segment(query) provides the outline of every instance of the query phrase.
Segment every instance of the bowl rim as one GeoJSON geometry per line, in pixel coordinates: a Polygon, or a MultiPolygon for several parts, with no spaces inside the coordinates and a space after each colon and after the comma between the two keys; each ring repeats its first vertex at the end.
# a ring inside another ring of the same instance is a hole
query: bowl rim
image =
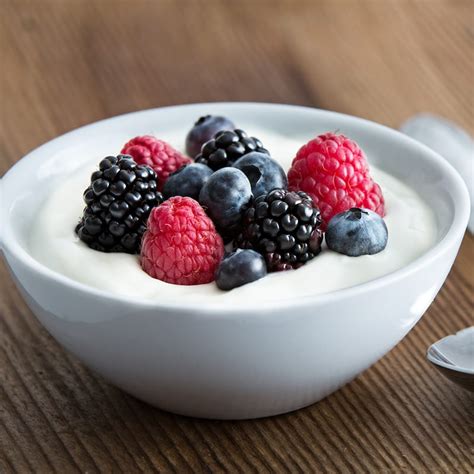
{"type": "Polygon", "coordinates": [[[443,238],[423,254],[405,266],[395,271],[364,283],[325,293],[265,301],[265,304],[248,302],[237,307],[229,307],[228,302],[206,302],[205,308],[197,308],[195,302],[155,301],[134,296],[125,296],[94,288],[64,275],[39,262],[32,256],[16,241],[4,215],[4,209],[0,209],[4,229],[0,235],[0,248],[4,254],[8,252],[19,260],[24,265],[43,277],[80,292],[84,292],[106,300],[125,303],[149,309],[176,310],[207,313],[207,314],[238,313],[243,309],[266,313],[273,310],[310,304],[314,306],[353,297],[366,292],[375,290],[401,280],[418,271],[445,253],[460,240],[467,226],[470,210],[470,201],[466,185],[456,170],[445,159],[425,145],[389,127],[363,118],[337,112],[310,107],[286,104],[258,102],[205,102],[176,105],[139,110],[107,118],[84,125],[63,134],[39,146],[26,154],[11,167],[0,180],[0,197],[3,190],[3,185],[8,176],[15,173],[19,163],[25,163],[41,155],[48,154],[50,150],[67,141],[73,136],[83,134],[96,127],[142,114],[175,109],[211,107],[215,109],[261,107],[299,111],[307,111],[345,120],[355,121],[365,128],[370,127],[383,134],[389,135],[404,142],[436,162],[444,174],[454,186],[449,190],[455,204],[453,219],[443,238]]]}

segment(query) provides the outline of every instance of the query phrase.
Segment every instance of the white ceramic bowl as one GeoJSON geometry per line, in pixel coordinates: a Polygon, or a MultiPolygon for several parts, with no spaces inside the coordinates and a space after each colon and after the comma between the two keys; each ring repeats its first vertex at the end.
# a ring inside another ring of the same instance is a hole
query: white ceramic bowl
{"type": "Polygon", "coordinates": [[[33,312],[54,337],[87,365],[130,394],[166,410],[192,416],[228,419],[254,418],[288,412],[315,402],[339,388],[375,362],[398,343],[421,317],[433,300],[452,266],[468,221],[469,199],[464,183],[452,167],[428,148],[393,130],[361,119],[330,112],[294,106],[246,103],[222,103],[189,105],[143,111],[106,120],[75,130],[40,147],[19,161],[1,180],[1,244],[5,257],[19,288],[33,312]],[[103,141],[112,138],[119,143],[132,136],[158,129],[181,126],[206,113],[226,114],[236,121],[251,119],[284,134],[305,133],[309,135],[338,129],[357,141],[369,154],[374,164],[415,188],[435,211],[438,227],[437,243],[425,254],[402,269],[370,282],[339,291],[260,306],[247,301],[245,310],[235,307],[221,307],[211,301],[207,306],[193,307],[184,300],[168,305],[112,295],[73,281],[41,265],[28,253],[27,238],[32,219],[42,200],[57,180],[79,166],[81,162],[58,159],[58,153],[68,149],[84,149],[84,161],[90,159],[90,150],[98,149],[103,141]]]}

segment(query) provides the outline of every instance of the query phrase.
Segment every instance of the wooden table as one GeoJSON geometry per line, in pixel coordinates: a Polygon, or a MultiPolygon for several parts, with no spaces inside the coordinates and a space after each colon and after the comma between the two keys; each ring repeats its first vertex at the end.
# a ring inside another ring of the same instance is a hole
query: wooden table
{"type": "MultiPolygon", "coordinates": [[[[292,103],[331,109],[365,117],[396,127],[415,112],[428,111],[453,119],[473,132],[473,2],[448,0],[225,1],[0,0],[1,93],[2,101],[0,175],[27,151],[64,132],[91,121],[142,108],[201,101],[240,100],[292,103]]],[[[468,449],[472,448],[472,397],[443,378],[425,360],[425,348],[436,339],[472,324],[474,238],[466,236],[459,256],[442,291],[417,327],[389,354],[346,387],[317,404],[291,414],[256,421],[224,422],[196,420],[168,414],[138,401],[104,382],[62,349],[37,322],[20,297],[2,262],[0,270],[0,472],[206,472],[474,472],[468,449]]]]}

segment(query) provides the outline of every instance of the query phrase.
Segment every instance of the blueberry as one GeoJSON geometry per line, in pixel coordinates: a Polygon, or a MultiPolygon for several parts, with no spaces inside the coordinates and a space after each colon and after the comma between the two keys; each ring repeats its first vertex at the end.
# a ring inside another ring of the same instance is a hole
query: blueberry
{"type": "Polygon", "coordinates": [[[163,195],[168,199],[169,197],[176,196],[190,197],[198,201],[200,191],[201,189],[213,172],[208,166],[201,164],[193,163],[181,168],[169,176],[164,185],[163,190],[163,195]]]}
{"type": "Polygon", "coordinates": [[[186,151],[189,156],[194,157],[200,153],[202,145],[211,139],[218,132],[224,130],[231,130],[235,129],[235,124],[226,117],[220,116],[207,115],[199,118],[189,132],[186,138],[186,151]]]}
{"type": "Polygon", "coordinates": [[[266,276],[267,272],[265,260],[260,253],[253,250],[246,250],[238,249],[224,258],[219,267],[216,273],[216,285],[222,290],[229,290],[250,283],[266,276]]]}
{"type": "Polygon", "coordinates": [[[372,255],[382,251],[386,246],[388,238],[388,232],[385,222],[382,217],[370,210],[358,208],[352,208],[336,215],[330,220],[326,232],[326,243],[331,250],[350,256],[372,255]]]}
{"type": "Polygon", "coordinates": [[[253,195],[256,197],[260,195],[269,193],[272,190],[277,188],[282,189],[287,189],[288,184],[287,177],[285,172],[279,163],[266,154],[258,152],[252,152],[245,155],[236,161],[233,166],[238,169],[244,172],[250,181],[253,195]]]}
{"type": "Polygon", "coordinates": [[[214,172],[204,185],[201,190],[199,197],[199,201],[213,221],[219,231],[225,240],[230,239],[238,229],[240,225],[243,211],[244,211],[252,196],[250,182],[242,171],[231,167],[227,167],[214,172]]]}

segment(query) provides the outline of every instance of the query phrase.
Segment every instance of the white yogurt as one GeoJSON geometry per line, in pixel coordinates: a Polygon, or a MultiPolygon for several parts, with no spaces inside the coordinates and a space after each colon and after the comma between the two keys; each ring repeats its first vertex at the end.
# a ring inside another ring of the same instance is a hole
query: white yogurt
{"type": "MultiPolygon", "coordinates": [[[[61,187],[52,193],[41,208],[32,228],[30,240],[30,252],[37,260],[53,270],[89,286],[116,294],[161,302],[183,300],[199,303],[207,301],[211,298],[215,301],[238,304],[243,301],[260,302],[291,297],[319,294],[349,287],[366,282],[400,269],[424,253],[434,244],[437,232],[434,213],[416,192],[395,178],[371,166],[372,175],[382,188],[386,202],[386,221],[389,237],[386,249],[380,253],[372,256],[348,257],[333,252],[324,247],[320,255],[297,270],[270,274],[261,280],[227,292],[220,291],[214,283],[191,286],[172,285],[152,278],[140,268],[138,256],[119,253],[104,253],[92,250],[77,238],[74,229],[84,208],[82,195],[89,182],[91,172],[95,170],[100,157],[69,178],[61,187]]],[[[302,141],[253,129],[252,133],[259,137],[277,160],[287,170],[302,141]]],[[[183,134],[164,137],[178,148],[183,134]]]]}

